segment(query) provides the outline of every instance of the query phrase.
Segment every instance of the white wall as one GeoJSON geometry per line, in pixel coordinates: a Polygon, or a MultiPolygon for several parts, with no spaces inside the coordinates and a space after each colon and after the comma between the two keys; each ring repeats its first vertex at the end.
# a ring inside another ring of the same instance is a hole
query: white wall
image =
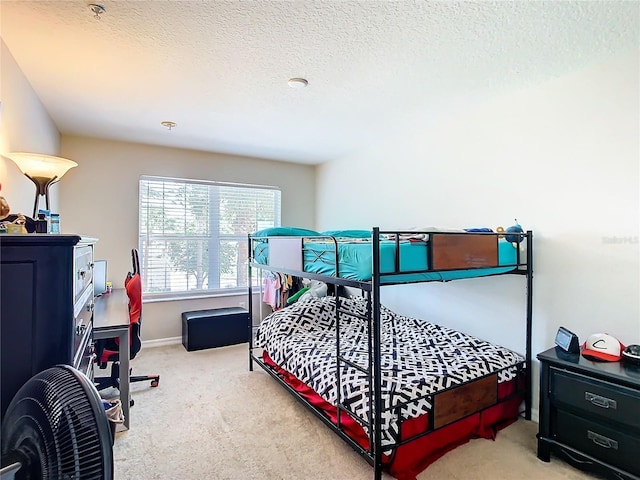
{"type": "MultiPolygon", "coordinates": [[[[60,135],[54,123],[3,41],[0,40],[0,155],[20,151],[53,155],[59,155],[60,135]]],[[[35,185],[23,175],[12,161],[4,157],[0,157],[0,182],[2,186],[1,195],[6,198],[11,208],[11,213],[21,213],[32,217],[36,189],[35,185]]],[[[54,212],[58,209],[57,192],[59,184],[50,188],[50,207],[54,212]]],[[[40,202],[44,209],[44,198],[40,202]]]]}
{"type": "MultiPolygon", "coordinates": [[[[64,176],[60,196],[62,233],[78,233],[99,238],[95,251],[96,258],[108,259],[108,279],[114,282],[114,288],[122,287],[126,273],[131,270],[130,249],[138,246],[138,185],[140,175],[152,175],[280,186],[282,194],[282,224],[314,227],[315,167],[250,158],[81,137],[62,135],[61,155],[75,160],[79,165],[64,176]]],[[[143,340],[173,338],[181,335],[181,313],[185,311],[234,306],[247,301],[246,295],[240,296],[152,303],[144,302],[143,340]]]]}
{"type": "MultiPolygon", "coordinates": [[[[318,228],[402,228],[427,226],[486,227],[509,226],[516,217],[523,227],[534,231],[534,354],[552,346],[557,327],[562,325],[576,332],[583,340],[591,333],[608,332],[627,344],[640,343],[639,186],[639,67],[637,50],[628,56],[524,91],[512,92],[433,125],[412,121],[417,127],[372,147],[368,152],[323,165],[318,171],[318,228]],[[332,213],[340,207],[339,218],[332,213]]],[[[430,319],[524,351],[525,278],[508,276],[448,283],[383,288],[382,301],[400,313],[430,319]]]]}

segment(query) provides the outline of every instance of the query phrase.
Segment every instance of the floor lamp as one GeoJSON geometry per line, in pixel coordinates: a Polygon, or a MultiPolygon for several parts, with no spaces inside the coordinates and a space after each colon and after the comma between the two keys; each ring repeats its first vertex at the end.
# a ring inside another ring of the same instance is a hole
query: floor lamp
{"type": "Polygon", "coordinates": [[[15,163],[25,176],[29,178],[36,186],[36,191],[33,214],[33,219],[37,218],[39,196],[45,196],[46,205],[46,209],[49,210],[49,187],[60,180],[65,173],[71,168],[75,167],[79,164],[71,160],[59,157],[41,154],[27,153],[20,152],[18,153],[9,153],[4,155],[15,163]]]}

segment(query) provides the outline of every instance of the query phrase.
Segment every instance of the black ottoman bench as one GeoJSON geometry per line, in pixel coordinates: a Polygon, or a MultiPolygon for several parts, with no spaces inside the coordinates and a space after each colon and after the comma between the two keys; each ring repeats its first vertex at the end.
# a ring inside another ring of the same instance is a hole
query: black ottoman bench
{"type": "Polygon", "coordinates": [[[249,337],[248,310],[238,307],[182,312],[182,343],[187,351],[191,351],[230,345],[247,342],[249,337]]]}

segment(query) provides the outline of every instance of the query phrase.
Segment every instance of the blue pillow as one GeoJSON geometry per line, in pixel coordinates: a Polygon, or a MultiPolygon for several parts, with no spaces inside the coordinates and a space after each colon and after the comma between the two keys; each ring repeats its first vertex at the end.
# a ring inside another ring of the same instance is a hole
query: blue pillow
{"type": "Polygon", "coordinates": [[[368,238],[372,237],[372,232],[369,230],[328,230],[320,233],[323,235],[330,235],[335,237],[348,238],[368,238]]]}
{"type": "Polygon", "coordinates": [[[282,236],[315,236],[320,235],[319,232],[307,229],[291,227],[273,227],[264,229],[253,234],[254,237],[282,236]]]}

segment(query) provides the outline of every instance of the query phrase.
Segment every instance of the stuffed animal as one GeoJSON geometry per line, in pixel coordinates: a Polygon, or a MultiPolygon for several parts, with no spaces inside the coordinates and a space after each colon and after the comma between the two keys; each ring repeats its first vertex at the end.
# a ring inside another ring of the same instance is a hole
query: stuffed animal
{"type": "Polygon", "coordinates": [[[298,299],[298,301],[303,301],[307,300],[311,298],[318,298],[326,296],[327,292],[327,285],[323,282],[318,281],[314,280],[310,280],[307,291],[302,294],[298,299]]]}
{"type": "Polygon", "coordinates": [[[515,243],[520,243],[523,237],[518,234],[523,233],[523,229],[519,223],[515,219],[516,224],[507,228],[505,237],[508,242],[515,243]]]}
{"type": "MultiPolygon", "coordinates": [[[[10,207],[8,203],[4,197],[0,195],[0,220],[4,219],[5,218],[9,215],[10,211],[10,207]]],[[[1,183],[0,185],[0,191],[1,189],[1,183]]]]}

